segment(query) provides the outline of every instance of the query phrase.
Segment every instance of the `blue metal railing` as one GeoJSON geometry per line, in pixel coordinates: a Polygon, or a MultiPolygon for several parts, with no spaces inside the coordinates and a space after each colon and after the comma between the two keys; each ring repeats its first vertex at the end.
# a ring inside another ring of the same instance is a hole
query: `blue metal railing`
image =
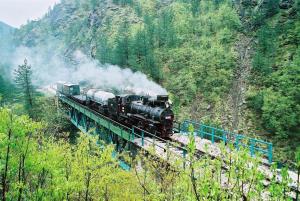
{"type": "Polygon", "coordinates": [[[189,125],[193,126],[194,133],[195,135],[206,139],[211,140],[212,143],[219,142],[224,142],[225,144],[229,143],[233,143],[238,150],[241,146],[245,148],[249,148],[251,156],[253,156],[257,153],[260,153],[268,158],[269,163],[272,163],[273,153],[273,147],[272,143],[267,142],[257,139],[248,137],[244,135],[238,134],[237,134],[210,126],[197,122],[190,120],[186,120],[180,124],[178,130],[179,130],[181,134],[188,134],[189,132],[189,125]]]}

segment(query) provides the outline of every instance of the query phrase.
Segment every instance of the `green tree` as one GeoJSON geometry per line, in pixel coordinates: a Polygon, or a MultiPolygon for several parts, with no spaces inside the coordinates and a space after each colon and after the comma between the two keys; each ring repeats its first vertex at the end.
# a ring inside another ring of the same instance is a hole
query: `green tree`
{"type": "Polygon", "coordinates": [[[264,105],[262,109],[263,113],[262,117],[265,123],[265,126],[272,131],[277,133],[276,134],[280,137],[284,138],[288,137],[287,129],[291,127],[296,126],[298,122],[297,118],[297,114],[293,106],[294,105],[292,100],[288,97],[283,96],[283,94],[274,91],[270,89],[267,89],[264,94],[264,105]]]}
{"type": "Polygon", "coordinates": [[[15,82],[22,94],[25,102],[24,102],[26,110],[27,110],[29,115],[32,117],[33,117],[33,108],[34,104],[33,95],[33,88],[31,79],[32,73],[31,66],[28,64],[26,58],[24,61],[24,64],[18,66],[14,73],[15,73],[15,82]]]}
{"type": "Polygon", "coordinates": [[[200,0],[190,0],[191,7],[192,11],[192,13],[194,17],[198,15],[200,11],[200,0]]]}
{"type": "Polygon", "coordinates": [[[119,27],[118,33],[117,34],[115,52],[114,63],[123,67],[127,67],[129,63],[129,54],[130,40],[129,25],[128,21],[124,21],[119,27]]]}
{"type": "Polygon", "coordinates": [[[112,53],[111,49],[112,49],[108,42],[109,38],[105,33],[102,33],[100,38],[99,38],[97,42],[96,59],[103,63],[111,63],[112,61],[112,53]]]}
{"type": "Polygon", "coordinates": [[[267,1],[266,2],[265,9],[266,17],[270,17],[278,13],[279,9],[279,6],[280,0],[269,0],[267,1]]]}
{"type": "Polygon", "coordinates": [[[15,91],[15,86],[11,83],[10,78],[9,72],[10,66],[6,64],[0,64],[0,94],[2,94],[2,103],[11,103],[13,98],[16,94],[12,93],[15,91]]]}
{"type": "Polygon", "coordinates": [[[174,27],[174,14],[172,10],[170,9],[165,9],[160,13],[158,21],[157,30],[156,28],[158,39],[158,46],[161,47],[166,45],[168,47],[172,47],[176,45],[176,33],[174,27]]]}
{"type": "Polygon", "coordinates": [[[259,30],[257,35],[258,37],[258,47],[256,53],[256,54],[253,59],[253,64],[254,70],[255,70],[263,75],[263,76],[268,75],[273,71],[274,59],[276,48],[276,33],[274,28],[268,26],[264,26],[263,28],[259,30]]]}
{"type": "Polygon", "coordinates": [[[33,138],[37,135],[38,130],[41,128],[41,124],[32,122],[28,117],[24,116],[18,117],[13,114],[10,110],[6,109],[0,109],[0,130],[1,146],[0,144],[1,154],[0,160],[1,166],[2,196],[2,200],[23,200],[24,196],[24,191],[26,191],[28,187],[28,180],[29,169],[31,169],[31,159],[30,155],[32,148],[32,142],[33,138]]]}

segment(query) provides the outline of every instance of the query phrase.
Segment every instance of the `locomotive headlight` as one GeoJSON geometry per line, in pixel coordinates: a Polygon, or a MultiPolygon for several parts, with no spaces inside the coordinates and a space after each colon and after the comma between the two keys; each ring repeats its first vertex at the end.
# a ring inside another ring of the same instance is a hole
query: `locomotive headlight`
{"type": "Polygon", "coordinates": [[[166,115],[165,119],[169,120],[173,118],[171,116],[167,116],[166,115]]]}

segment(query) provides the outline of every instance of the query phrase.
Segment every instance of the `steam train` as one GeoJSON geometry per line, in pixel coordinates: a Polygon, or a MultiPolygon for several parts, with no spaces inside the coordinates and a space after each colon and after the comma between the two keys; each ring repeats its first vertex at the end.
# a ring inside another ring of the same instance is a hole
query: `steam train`
{"type": "Polygon", "coordinates": [[[162,138],[168,138],[172,133],[174,114],[169,103],[168,96],[166,95],[159,95],[156,97],[145,96],[129,94],[120,95],[116,95],[110,92],[97,89],[91,89],[87,91],[85,96],[80,94],[80,86],[77,84],[59,82],[57,85],[57,93],[64,95],[114,120],[128,127],[132,127],[134,126],[151,133],[162,138]]]}

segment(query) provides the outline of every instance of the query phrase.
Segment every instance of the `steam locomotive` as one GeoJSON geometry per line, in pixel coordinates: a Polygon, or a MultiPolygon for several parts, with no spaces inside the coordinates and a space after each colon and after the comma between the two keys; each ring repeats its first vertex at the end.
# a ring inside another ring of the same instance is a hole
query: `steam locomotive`
{"type": "Polygon", "coordinates": [[[86,92],[86,95],[80,95],[80,86],[77,84],[65,83],[57,83],[57,92],[66,96],[104,115],[129,127],[135,126],[162,138],[168,138],[172,133],[174,114],[169,103],[168,96],[166,95],[159,95],[156,97],[145,96],[129,94],[120,95],[116,95],[110,92],[97,89],[91,89],[86,92]]]}

